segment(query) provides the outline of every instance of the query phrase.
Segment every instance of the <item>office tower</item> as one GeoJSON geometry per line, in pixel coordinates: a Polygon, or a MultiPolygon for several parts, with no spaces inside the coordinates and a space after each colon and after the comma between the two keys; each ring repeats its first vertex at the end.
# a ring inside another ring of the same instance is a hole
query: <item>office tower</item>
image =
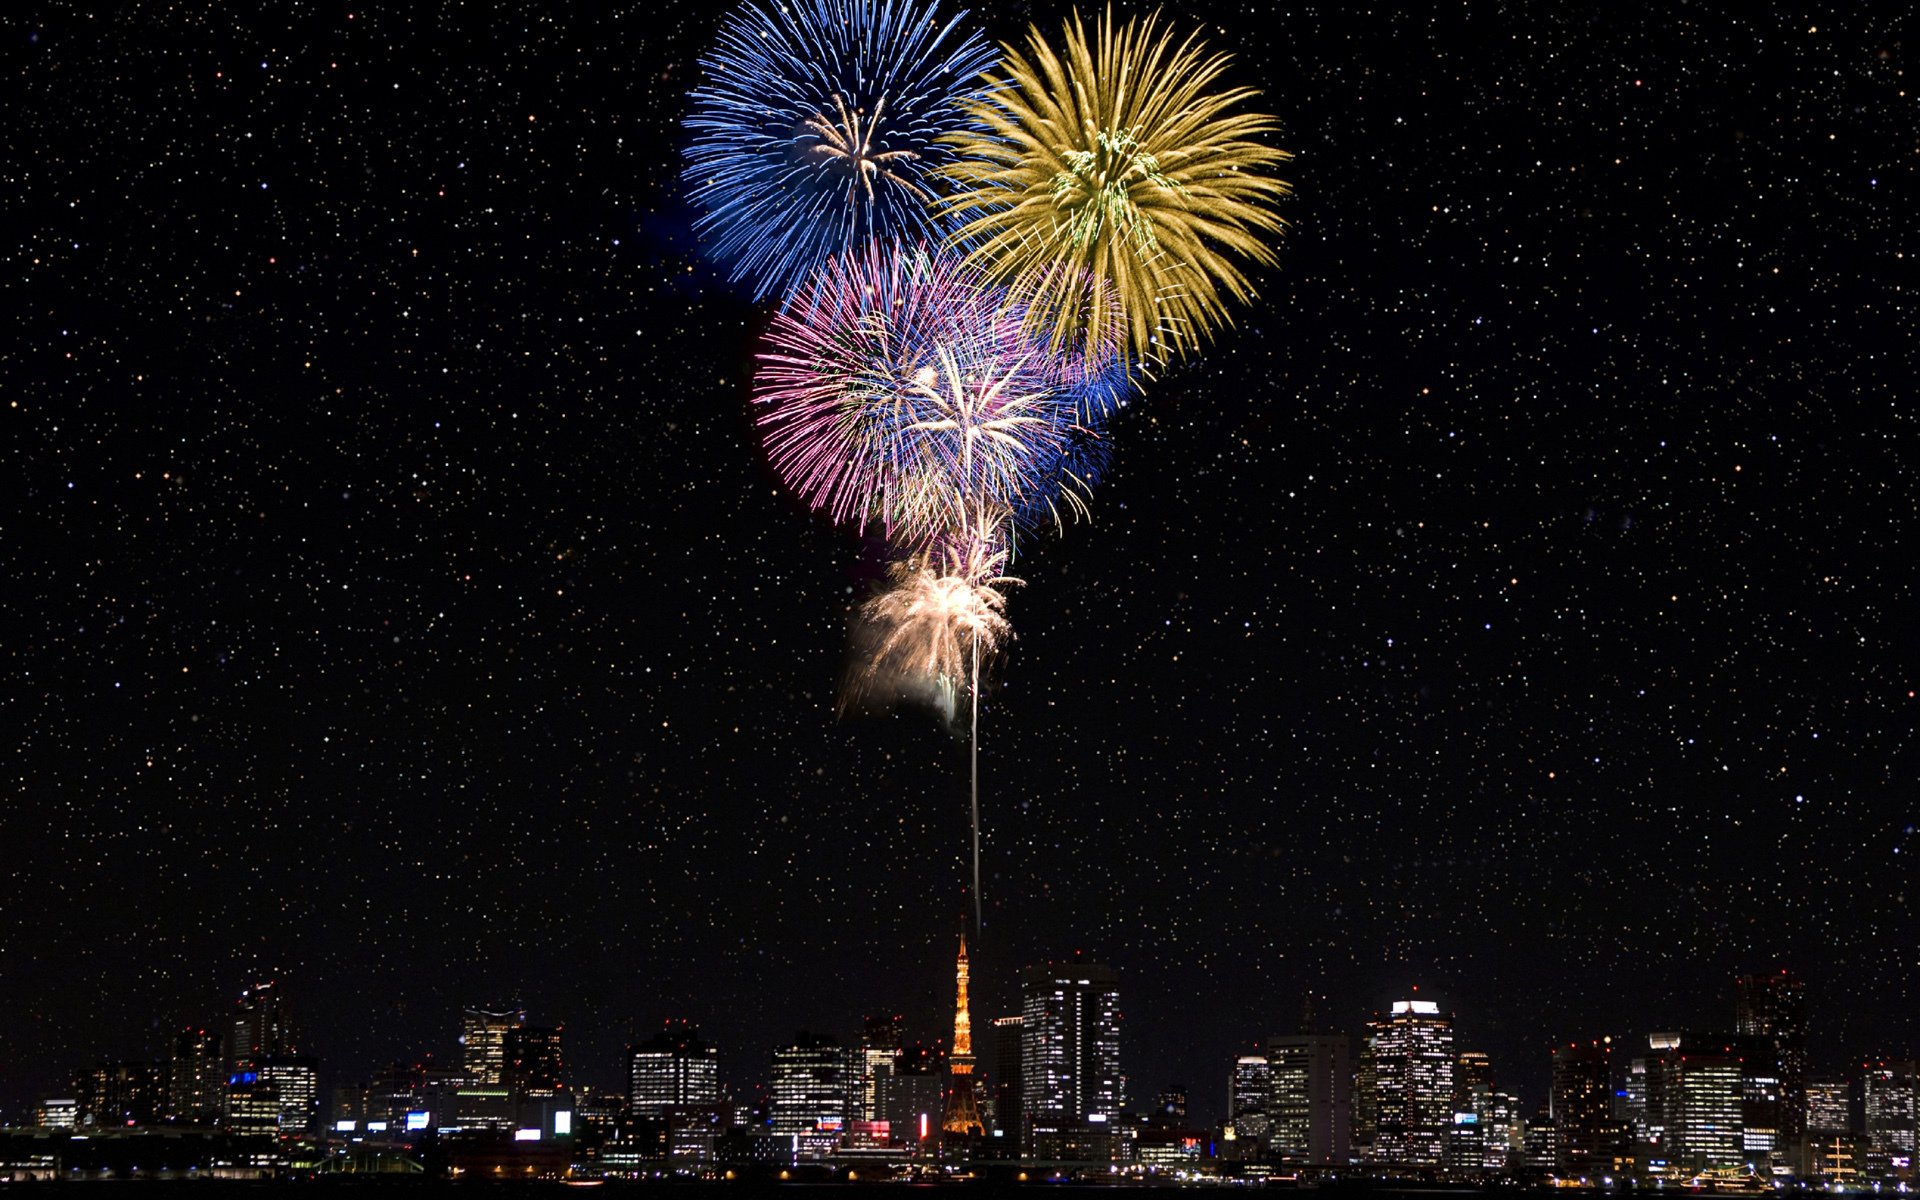
{"type": "Polygon", "coordinates": [[[212,1125],[218,1122],[222,1106],[222,1094],[226,1077],[222,1055],[223,1039],[218,1032],[205,1029],[186,1029],[176,1035],[168,1075],[168,1117],[173,1123],[193,1125],[212,1125]]]}
{"type": "Polygon", "coordinates": [[[717,1104],[720,1100],[716,1050],[701,1039],[698,1028],[683,1021],[667,1023],[660,1032],[631,1051],[629,1065],[629,1109],[632,1116],[643,1119],[664,1119],[680,1109],[717,1104]]]}
{"type": "Polygon", "coordinates": [[[36,1108],[34,1125],[39,1128],[62,1129],[77,1129],[81,1122],[80,1104],[76,1098],[45,1098],[36,1108]]]}
{"type": "Polygon", "coordinates": [[[813,1036],[802,1030],[791,1044],[774,1049],[770,1082],[771,1126],[774,1134],[836,1133],[845,1127],[850,1098],[848,1054],[837,1038],[830,1035],[813,1036]]]}
{"type": "Polygon", "coordinates": [[[1552,1053],[1551,1105],[1557,1131],[1555,1173],[1562,1179],[1596,1179],[1613,1170],[1614,1136],[1611,1038],[1602,1038],[1555,1047],[1552,1053]]]}
{"type": "Polygon", "coordinates": [[[1480,1131],[1480,1144],[1482,1152],[1481,1169],[1490,1172],[1505,1172],[1519,1167],[1525,1152],[1525,1126],[1520,1098],[1515,1094],[1496,1091],[1481,1093],[1476,1089],[1474,1109],[1480,1131]]]}
{"type": "Polygon", "coordinates": [[[944,1051],[936,1046],[915,1045],[903,1048],[895,1061],[892,1073],[877,1080],[879,1120],[890,1122],[892,1137],[911,1146],[926,1144],[939,1134],[945,1108],[947,1074],[944,1051]]]}
{"type": "Polygon", "coordinates": [[[291,1055],[272,1055],[256,1060],[257,1083],[271,1106],[274,1129],[283,1134],[307,1133],[311,1130],[318,1112],[318,1073],[316,1061],[310,1057],[291,1055]]]}
{"type": "Polygon", "coordinates": [[[892,1074],[900,1056],[903,1040],[903,1018],[897,1015],[866,1018],[864,1040],[858,1056],[860,1069],[860,1118],[867,1121],[879,1120],[879,1077],[892,1074]]]}
{"type": "Polygon", "coordinates": [[[1460,1051],[1456,1060],[1454,1082],[1456,1098],[1463,1101],[1468,1098],[1477,1090],[1489,1092],[1494,1090],[1494,1076],[1490,1057],[1483,1051],[1460,1051]]]}
{"type": "Polygon", "coordinates": [[[1177,1082],[1170,1084],[1157,1096],[1154,1110],[1149,1119],[1158,1117],[1164,1124],[1185,1125],[1188,1112],[1188,1094],[1185,1085],[1177,1082]]]}
{"type": "Polygon", "coordinates": [[[79,1124],[106,1127],[121,1127],[154,1124],[165,1093],[152,1063],[121,1061],[100,1064],[78,1075],[74,1089],[79,1124]]]}
{"type": "Polygon", "coordinates": [[[1766,1073],[1777,1079],[1777,1098],[1771,1118],[1782,1150],[1795,1155],[1806,1139],[1806,1091],[1808,1059],[1804,981],[1784,968],[1773,972],[1741,976],[1736,981],[1736,1033],[1744,1037],[1769,1039],[1773,1058],[1766,1073]]]}
{"type": "Polygon", "coordinates": [[[1650,1055],[1644,1060],[1649,1164],[1680,1176],[1738,1167],[1746,1161],[1744,1142],[1742,1065],[1728,1040],[1664,1033],[1649,1036],[1650,1055]]]}
{"type": "Polygon", "coordinates": [[[1120,1018],[1117,974],[1105,966],[1084,962],[1078,954],[1071,963],[1032,968],[1023,976],[1023,1016],[1021,1052],[1023,1124],[1028,1132],[1029,1152],[1040,1157],[1073,1157],[1094,1142],[1085,1135],[1110,1133],[1124,1104],[1124,1082],[1120,1065],[1120,1018]],[[1075,1154],[1042,1154],[1042,1140],[1075,1154]]]}
{"type": "Polygon", "coordinates": [[[1326,1166],[1347,1164],[1352,1154],[1354,1081],[1350,1065],[1350,1041],[1345,1035],[1303,1033],[1270,1038],[1267,1045],[1269,1143],[1274,1157],[1281,1162],[1326,1166]]]}
{"type": "Polygon", "coordinates": [[[1865,1064],[1861,1078],[1862,1170],[1874,1178],[1886,1178],[1898,1171],[1911,1171],[1920,1137],[1920,1095],[1916,1095],[1920,1079],[1920,1063],[1909,1061],[1878,1061],[1865,1064]]]}
{"type": "Polygon", "coordinates": [[[502,1081],[509,1090],[520,1097],[553,1098],[564,1086],[563,1027],[546,1028],[522,1025],[508,1028],[504,1039],[502,1081]]]}
{"type": "Polygon", "coordinates": [[[1266,1143],[1272,1134],[1268,1106],[1271,1078],[1268,1059],[1263,1055],[1243,1055],[1236,1060],[1228,1080],[1228,1122],[1233,1128],[1235,1139],[1266,1143]]]}
{"type": "Polygon", "coordinates": [[[230,1071],[243,1068],[266,1056],[298,1054],[298,1047],[286,995],[278,982],[270,980],[256,983],[243,990],[236,1003],[226,1047],[226,1061],[230,1071]]]}
{"type": "Polygon", "coordinates": [[[496,1010],[469,1008],[462,1012],[462,1069],[470,1086],[491,1088],[502,1086],[506,1059],[506,1042],[509,1031],[525,1024],[524,1010],[496,1010]]]}
{"type": "Polygon", "coordinates": [[[1371,1160],[1388,1165],[1439,1166],[1442,1162],[1446,1132],[1452,1123],[1453,1077],[1455,1062],[1451,1014],[1442,1014],[1433,1001],[1402,1000],[1369,1023],[1369,1046],[1373,1061],[1373,1105],[1374,1135],[1370,1152],[1371,1160]]]}
{"type": "Polygon", "coordinates": [[[979,1112],[972,1046],[969,994],[970,970],[963,933],[960,939],[956,970],[957,990],[953,1040],[949,1058],[949,1086],[942,1128],[944,1134],[960,1137],[980,1137],[984,1131],[979,1112]]]}
{"type": "Polygon", "coordinates": [[[1003,1145],[1001,1153],[1008,1156],[1019,1155],[1023,1145],[1023,1129],[1021,1118],[1023,1105],[1021,1043],[1024,1021],[1023,1015],[997,1017],[993,1022],[993,1068],[991,1077],[995,1100],[996,1128],[1003,1145]]]}
{"type": "Polygon", "coordinates": [[[1855,1148],[1849,1084],[1843,1079],[1809,1079],[1806,1084],[1807,1110],[1805,1121],[1808,1171],[1813,1177],[1832,1183],[1847,1183],[1858,1177],[1853,1153],[1855,1148]]]}
{"type": "MultiPolygon", "coordinates": [[[[1763,1168],[1772,1163],[1788,1163],[1796,1154],[1785,1133],[1788,1122],[1780,1067],[1781,1057],[1776,1039],[1762,1035],[1729,1035],[1718,1039],[1739,1059],[1741,1067],[1742,1144],[1745,1161],[1763,1168]]],[[[1792,1123],[1804,1131],[1803,1115],[1792,1123]]]]}

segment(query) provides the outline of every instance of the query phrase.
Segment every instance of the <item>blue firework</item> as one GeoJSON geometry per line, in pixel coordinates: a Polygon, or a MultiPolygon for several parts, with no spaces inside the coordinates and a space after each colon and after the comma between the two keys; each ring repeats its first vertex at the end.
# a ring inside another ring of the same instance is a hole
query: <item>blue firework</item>
{"type": "Polygon", "coordinates": [[[686,125],[693,136],[685,176],[702,214],[695,224],[715,259],[730,265],[732,279],[751,281],[757,299],[784,293],[832,256],[859,249],[876,237],[937,242],[946,230],[932,213],[936,172],[955,158],[941,137],[972,126],[957,102],[979,94],[995,55],[977,30],[962,27],[963,12],[940,24],[933,3],[917,0],[758,0],[738,8],[722,25],[715,48],[700,61],[704,83],[694,91],[686,125]]]}

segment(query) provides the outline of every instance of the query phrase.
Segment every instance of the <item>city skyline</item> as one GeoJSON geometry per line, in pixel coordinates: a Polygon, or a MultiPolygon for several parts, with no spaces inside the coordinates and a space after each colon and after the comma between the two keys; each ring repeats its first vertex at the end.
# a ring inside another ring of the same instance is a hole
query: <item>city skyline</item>
{"type": "MultiPolygon", "coordinates": [[[[1163,20],[1231,56],[1217,84],[1256,93],[1285,222],[1209,344],[1112,401],[1100,440],[1050,424],[1054,460],[1103,459],[1082,518],[1021,534],[1002,601],[1011,636],[979,675],[979,740],[953,687],[874,712],[839,704],[851,636],[908,546],[810,510],[765,445],[766,353],[795,331],[714,250],[689,168],[696,92],[737,5],[463,5],[423,22],[406,6],[45,6],[8,25],[6,324],[1,331],[0,715],[9,737],[0,853],[0,1110],[17,1114],[88,1063],[160,1060],[192,1029],[202,1084],[239,987],[276,977],[294,992],[299,1040],[259,1066],[295,1079],[305,1056],[358,1075],[429,1050],[450,1066],[463,1011],[527,1011],[595,1084],[622,1087],[624,1052],[670,1017],[696,1022],[736,1081],[800,1028],[858,1040],[866,1017],[897,1017],[911,1044],[951,1038],[954,934],[967,929],[975,1064],[1014,1054],[1028,968],[1082,951],[1121,975],[1135,1106],[1182,1082],[1195,1115],[1220,1116],[1227,1064],[1264,1053],[1307,1007],[1348,1034],[1419,986],[1499,1075],[1488,1095],[1548,1096],[1553,1045],[1740,1030],[1732,979],[1788,965],[1807,985],[1806,1063],[1762,1088],[1920,1051],[1914,856],[1920,853],[1920,598],[1910,568],[1920,517],[1913,40],[1896,8],[1775,7],[1710,16],[1679,5],[1167,5],[1163,20]]],[[[1069,0],[940,0],[966,46],[1059,35],[1069,0]]],[[[1042,389],[1106,387],[1065,365],[1042,389]]]]}
{"type": "MultiPolygon", "coordinates": [[[[1468,1011],[1464,1039],[1455,1033],[1459,1012],[1436,991],[1411,984],[1397,993],[1412,996],[1336,1017],[1310,996],[1294,1021],[1281,1020],[1268,1033],[1247,1032],[1241,1058],[1220,1063],[1194,1063],[1163,1080],[1144,1080],[1126,1068],[1119,1072],[1130,1090],[1126,1106],[1137,1111],[1148,1096],[1168,1085],[1184,1088],[1196,1121],[1218,1122],[1231,1117],[1234,1063],[1252,1054],[1277,1063],[1320,1036],[1341,1039],[1339,1072],[1350,1072],[1355,1090],[1370,1087],[1365,1049],[1374,1033],[1421,1020],[1444,1022],[1446,1044],[1436,1051],[1445,1064],[1440,1090],[1453,1095],[1454,1058],[1469,1055],[1491,1062],[1503,1092],[1515,1093],[1528,1111],[1560,1101],[1562,1057],[1585,1046],[1618,1051],[1622,1056],[1609,1078],[1626,1079],[1619,1068],[1648,1040],[1678,1046],[1679,1029],[1731,1043],[1767,1029],[1750,992],[1757,982],[1792,980],[1795,990],[1793,1028],[1799,1031],[1789,1051],[1798,1067],[1796,1112],[1804,1108],[1809,1081],[1854,1078],[1872,1063],[1920,1059],[1912,1047],[1845,1048],[1828,1046],[1809,1030],[1804,981],[1788,968],[1739,975],[1727,982],[1720,1014],[1658,1022],[1642,1030],[1610,1028],[1584,1036],[1563,1034],[1530,1054],[1489,1056],[1475,1033],[1489,1025],[1488,1014],[1468,1011]]],[[[224,1021],[168,1030],[155,1021],[165,1052],[97,1055],[71,1065],[71,1079],[98,1065],[149,1064],[161,1069],[187,1048],[215,1047],[219,1080],[265,1056],[306,1063],[316,1079],[302,1100],[317,1114],[332,1091],[364,1084],[392,1065],[420,1064],[495,1087],[509,1080],[518,1047],[531,1043],[530,1059],[539,1054],[537,1037],[552,1040],[551,1061],[560,1062],[559,1033],[567,1023],[527,1024],[537,1006],[464,1005],[454,1012],[445,1037],[357,1065],[301,1049],[291,1009],[295,1002],[284,978],[275,976],[247,985],[224,1020],[232,1034],[207,1033],[224,1021]]],[[[699,1063],[696,1093],[743,1103],[768,1096],[767,1055],[795,1042],[777,1037],[764,1046],[729,1045],[708,1035],[725,1020],[667,1015],[647,1030],[637,1021],[623,1047],[612,1057],[566,1052],[566,1083],[638,1102],[642,1093],[636,1055],[652,1053],[671,1066],[657,1095],[685,1097],[687,1069],[673,1051],[691,1045],[699,1063]]],[[[842,1054],[870,1045],[875,1029],[889,1030],[881,1040],[936,1050],[944,1078],[952,1022],[917,1027],[901,1017],[864,1015],[798,1029],[798,1037],[828,1037],[842,1054]]],[[[1082,960],[1078,954],[1021,971],[1022,1010],[982,1018],[987,1029],[1013,1018],[1033,1029],[1032,988],[1036,979],[1070,976],[1082,960]]],[[[0,1089],[30,1098],[6,1111],[17,1121],[26,1120],[35,1105],[63,1090],[0,1075],[0,1089]]],[[[975,1051],[981,1098],[994,1095],[1003,1084],[994,1051],[975,1051]]],[[[1428,1125],[1429,1150],[1405,1152],[1410,1161],[1440,1162],[1448,1113],[1428,1125]]],[[[156,1095],[178,1096],[182,1083],[156,1074],[156,1095]]],[[[1814,1004],[1811,1029],[1819,1030],[1820,1006],[1814,1004]]],[[[1133,1054],[1155,1062],[1158,1057],[1131,1046],[1133,1054]]]]}

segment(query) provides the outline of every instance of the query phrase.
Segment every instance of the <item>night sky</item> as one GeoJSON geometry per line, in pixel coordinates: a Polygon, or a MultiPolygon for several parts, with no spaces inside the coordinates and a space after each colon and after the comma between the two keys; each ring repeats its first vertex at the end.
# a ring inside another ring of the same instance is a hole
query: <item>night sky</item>
{"type": "MultiPolygon", "coordinates": [[[[0,1109],[14,1114],[101,1057],[164,1056],[172,1028],[217,1019],[255,974],[279,973],[330,1082],[350,1082],[388,1059],[453,1055],[459,1008],[517,997],[537,1023],[565,1022],[576,1079],[617,1084],[623,1045],[671,1015],[700,1023],[742,1095],[763,1079],[770,1046],[802,1027],[856,1037],[864,1013],[904,1012],[912,1038],[946,1037],[967,867],[966,742],[925,711],[836,721],[849,615],[881,575],[881,546],[830,526],[777,489],[746,411],[753,348],[768,316],[699,257],[678,172],[686,97],[719,6],[267,4],[196,2],[13,7],[2,21],[5,332],[0,332],[0,724],[9,742],[0,850],[0,1109]]],[[[1295,188],[1282,264],[1211,352],[1160,381],[1116,423],[1117,464],[1087,523],[1023,548],[1010,612],[1018,634],[982,710],[986,928],[975,954],[975,1025],[1013,1008],[1020,967],[1082,949],[1121,971],[1132,1098],[1184,1080],[1200,1113],[1220,1112],[1230,1056],[1296,1024],[1305,993],[1343,1031],[1414,985],[1458,1011],[1459,1046],[1490,1051],[1501,1082],[1540,1102],[1553,1040],[1731,1024],[1733,973],[1789,965],[1808,978],[1815,1068],[1920,1051],[1916,808],[1916,268],[1920,266],[1920,108],[1897,6],[1501,5],[1473,0],[1436,9],[1182,4],[1281,118],[1295,188]]],[[[996,2],[978,13],[998,39],[1059,8],[996,2]]]]}

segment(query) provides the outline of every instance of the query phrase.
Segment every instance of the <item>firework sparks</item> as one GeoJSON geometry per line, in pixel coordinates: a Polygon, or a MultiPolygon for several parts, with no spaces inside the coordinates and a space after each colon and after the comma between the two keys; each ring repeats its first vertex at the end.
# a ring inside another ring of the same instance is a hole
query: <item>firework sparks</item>
{"type": "Polygon", "coordinates": [[[784,293],[830,257],[863,248],[876,237],[935,238],[945,230],[928,205],[935,199],[935,171],[952,162],[954,153],[941,139],[972,124],[956,101],[977,95],[979,75],[992,64],[992,53],[978,32],[963,27],[964,12],[941,24],[933,4],[916,0],[760,0],[737,9],[721,27],[716,47],[700,61],[704,82],[695,92],[686,125],[693,135],[685,176],[703,214],[696,226],[716,259],[731,265],[733,279],[752,281],[757,298],[784,293]]]}
{"type": "Polygon", "coordinates": [[[1055,362],[1023,331],[1021,314],[951,256],[890,246],[830,261],[773,320],[755,387],[767,449],[774,467],[796,494],[837,521],[880,524],[890,538],[921,547],[967,521],[968,511],[986,507],[1010,512],[1029,503],[1051,483],[1043,470],[1076,419],[1076,393],[1055,362]]]}
{"type": "MultiPolygon", "coordinates": [[[[1077,13],[1066,26],[1064,57],[1033,27],[1025,54],[1007,46],[1005,67],[984,94],[962,103],[979,127],[949,135],[959,159],[943,169],[958,189],[943,205],[958,223],[955,242],[991,278],[1043,297],[1072,285],[1071,266],[1112,284],[1121,304],[1129,356],[1157,360],[1190,353],[1231,317],[1225,299],[1248,300],[1254,293],[1240,261],[1270,265],[1276,260],[1268,241],[1285,227],[1272,205],[1291,188],[1269,172],[1291,156],[1260,141],[1275,129],[1273,118],[1236,110],[1255,95],[1249,88],[1213,90],[1227,67],[1227,56],[1208,53],[1195,36],[1177,41],[1156,15],[1117,28],[1110,10],[1091,36],[1077,13]]],[[[1104,312],[1061,298],[1031,306],[1058,348],[1082,321],[1106,321],[1104,312]]]]}

